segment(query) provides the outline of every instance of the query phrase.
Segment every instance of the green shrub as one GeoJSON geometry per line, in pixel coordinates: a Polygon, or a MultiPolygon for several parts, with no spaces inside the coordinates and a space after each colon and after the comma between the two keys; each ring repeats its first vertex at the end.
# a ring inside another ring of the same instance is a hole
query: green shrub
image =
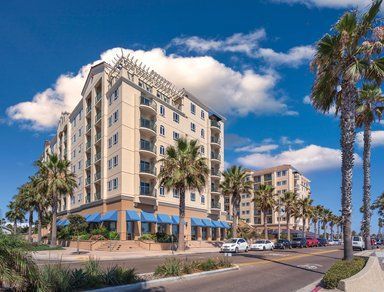
{"type": "Polygon", "coordinates": [[[119,232],[114,231],[110,231],[108,234],[108,239],[113,240],[119,240],[120,238],[119,234],[117,233],[119,232]]]}
{"type": "Polygon", "coordinates": [[[46,290],[54,292],[59,292],[72,291],[74,287],[71,286],[71,272],[68,268],[64,268],[61,264],[50,265],[44,266],[41,272],[42,279],[45,284],[46,290]]]}
{"type": "Polygon", "coordinates": [[[174,258],[169,258],[165,260],[164,264],[162,264],[156,267],[154,275],[157,276],[170,277],[173,276],[179,276],[182,274],[183,266],[182,262],[178,259],[174,258]]]}
{"type": "Polygon", "coordinates": [[[68,227],[64,227],[64,228],[59,229],[57,234],[57,238],[60,240],[70,240],[72,237],[72,235],[68,227]]]}
{"type": "Polygon", "coordinates": [[[361,257],[355,257],[352,261],[348,261],[340,260],[333,264],[329,270],[328,270],[323,278],[323,283],[324,287],[328,289],[332,289],[337,288],[338,284],[340,280],[346,279],[356,274],[363,269],[366,263],[366,259],[361,257]]]}
{"type": "Polygon", "coordinates": [[[135,269],[124,269],[120,267],[116,266],[109,268],[105,271],[104,275],[104,281],[105,285],[110,286],[114,286],[128,284],[137,282],[140,280],[135,272],[135,269]]]}
{"type": "Polygon", "coordinates": [[[86,288],[96,288],[102,286],[103,282],[103,271],[101,267],[100,262],[91,258],[90,258],[85,265],[85,272],[87,280],[86,282],[87,284],[86,288]]]}
{"type": "Polygon", "coordinates": [[[156,233],[155,236],[155,241],[161,243],[166,243],[177,242],[177,237],[173,235],[171,235],[164,233],[156,233]]]}
{"type": "Polygon", "coordinates": [[[80,238],[78,239],[83,240],[89,240],[91,236],[90,234],[84,234],[80,235],[80,238]]]}
{"type": "Polygon", "coordinates": [[[101,235],[106,238],[108,238],[109,232],[106,227],[102,226],[99,227],[94,229],[91,232],[92,235],[101,235]]]}
{"type": "Polygon", "coordinates": [[[64,248],[60,246],[51,247],[51,246],[44,244],[32,244],[31,250],[33,251],[37,251],[54,250],[63,250],[64,248]]]}
{"type": "Polygon", "coordinates": [[[144,234],[138,239],[141,240],[156,240],[156,235],[154,234],[144,234]]]}

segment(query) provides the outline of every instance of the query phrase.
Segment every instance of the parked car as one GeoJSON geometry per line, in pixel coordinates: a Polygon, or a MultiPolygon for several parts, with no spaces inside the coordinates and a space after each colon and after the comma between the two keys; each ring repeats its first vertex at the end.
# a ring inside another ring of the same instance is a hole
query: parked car
{"type": "Polygon", "coordinates": [[[378,245],[377,240],[375,238],[371,238],[371,244],[372,248],[375,247],[375,248],[379,248],[378,245]]]}
{"type": "Polygon", "coordinates": [[[291,243],[291,246],[294,247],[299,247],[301,248],[306,247],[307,243],[306,239],[304,238],[294,238],[291,243]]]}
{"type": "Polygon", "coordinates": [[[290,249],[292,248],[291,243],[289,240],[285,239],[281,239],[279,240],[274,244],[274,248],[279,249],[284,249],[288,248],[290,249]]]}
{"type": "Polygon", "coordinates": [[[377,245],[383,245],[383,243],[384,243],[382,239],[377,239],[377,245]]]}
{"type": "Polygon", "coordinates": [[[317,239],[319,243],[319,246],[327,246],[328,244],[328,242],[326,238],[319,238],[317,239]]]}
{"type": "Polygon", "coordinates": [[[327,242],[329,243],[327,244],[332,246],[337,244],[338,243],[334,240],[330,240],[327,242]]]}
{"type": "Polygon", "coordinates": [[[352,245],[353,249],[357,249],[361,251],[363,251],[365,248],[365,244],[363,238],[360,236],[353,236],[352,239],[352,245]]]}
{"type": "Polygon", "coordinates": [[[228,240],[221,246],[220,251],[221,252],[233,252],[237,253],[243,251],[248,252],[249,248],[249,246],[247,242],[244,238],[233,238],[229,240],[228,240]]]}
{"type": "Polygon", "coordinates": [[[250,245],[250,250],[273,250],[274,246],[274,244],[269,240],[257,240],[256,242],[250,245]]]}
{"type": "Polygon", "coordinates": [[[319,245],[319,243],[317,239],[316,238],[312,238],[308,237],[306,239],[306,247],[318,247],[319,245]]]}
{"type": "Polygon", "coordinates": [[[337,239],[334,240],[334,245],[341,245],[341,240],[337,239]]]}

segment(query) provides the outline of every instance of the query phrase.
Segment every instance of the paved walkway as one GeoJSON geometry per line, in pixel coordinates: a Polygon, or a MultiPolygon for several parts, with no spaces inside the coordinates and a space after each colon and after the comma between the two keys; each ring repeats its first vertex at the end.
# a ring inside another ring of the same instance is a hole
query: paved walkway
{"type": "Polygon", "coordinates": [[[91,257],[102,261],[117,260],[134,259],[152,257],[157,257],[175,255],[181,255],[209,253],[215,253],[219,252],[219,248],[214,247],[212,248],[192,248],[186,251],[182,252],[162,251],[147,251],[143,250],[127,252],[120,252],[98,251],[92,251],[80,250],[80,254],[77,255],[76,248],[66,248],[63,250],[39,251],[33,254],[34,259],[41,261],[55,261],[70,262],[87,261],[91,257]]]}

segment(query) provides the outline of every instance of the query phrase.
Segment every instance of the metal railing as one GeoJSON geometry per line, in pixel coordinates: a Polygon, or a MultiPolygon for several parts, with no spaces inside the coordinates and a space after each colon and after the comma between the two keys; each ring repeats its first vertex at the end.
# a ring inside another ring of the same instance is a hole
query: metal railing
{"type": "Polygon", "coordinates": [[[221,144],[221,139],[217,137],[211,136],[211,143],[221,144]]]}
{"type": "Polygon", "coordinates": [[[156,132],[156,123],[154,121],[142,118],[140,120],[140,127],[146,128],[156,132]]]}
{"type": "Polygon", "coordinates": [[[101,92],[100,94],[99,92],[96,96],[96,103],[98,103],[102,98],[101,92]]]}
{"type": "Polygon", "coordinates": [[[94,179],[96,181],[100,180],[101,176],[101,172],[97,172],[96,174],[95,172],[94,179]]]}
{"type": "Polygon", "coordinates": [[[211,159],[220,160],[221,160],[221,155],[217,153],[211,152],[211,159]]]}
{"type": "Polygon", "coordinates": [[[140,150],[144,150],[149,151],[155,153],[156,153],[156,146],[152,143],[148,141],[145,140],[141,140],[140,143],[140,150]]]}
{"type": "Polygon", "coordinates": [[[91,129],[91,124],[89,124],[91,123],[87,124],[86,128],[86,132],[90,131],[91,129]]]}
{"type": "Polygon", "coordinates": [[[86,162],[86,168],[90,167],[91,163],[91,159],[87,159],[86,162]]]}
{"type": "Polygon", "coordinates": [[[221,129],[221,125],[216,121],[215,120],[211,120],[211,127],[215,127],[216,128],[221,129]]]}
{"type": "Polygon", "coordinates": [[[101,198],[101,192],[95,192],[94,196],[94,200],[100,200],[101,198]]]}
{"type": "Polygon", "coordinates": [[[211,192],[219,192],[219,188],[216,186],[212,185],[211,188],[211,192]]]}
{"type": "Polygon", "coordinates": [[[140,104],[143,105],[148,106],[152,108],[156,111],[157,111],[157,107],[155,102],[151,99],[147,98],[143,96],[141,96],[140,100],[140,104]]]}
{"type": "Polygon", "coordinates": [[[140,172],[145,173],[156,175],[156,167],[152,166],[154,165],[149,165],[149,166],[146,164],[140,163],[140,172]]]}
{"type": "Polygon", "coordinates": [[[152,187],[148,188],[142,188],[141,186],[140,191],[140,195],[144,196],[148,196],[155,197],[157,196],[156,191],[156,189],[152,187]]]}
{"type": "Polygon", "coordinates": [[[216,170],[211,169],[213,170],[211,170],[211,175],[214,176],[220,176],[220,172],[216,170]]]}
{"type": "Polygon", "coordinates": [[[86,150],[89,150],[87,149],[91,148],[91,141],[88,141],[86,144],[86,150]]]}
{"type": "Polygon", "coordinates": [[[101,119],[101,113],[100,112],[96,115],[95,120],[95,122],[98,123],[101,119]]]}
{"type": "Polygon", "coordinates": [[[101,139],[101,132],[97,132],[99,133],[96,133],[95,139],[95,143],[99,142],[101,139]]]}
{"type": "Polygon", "coordinates": [[[214,202],[211,202],[211,208],[216,209],[221,209],[221,203],[216,201],[212,201],[214,202]]]}
{"type": "Polygon", "coordinates": [[[91,181],[91,178],[89,177],[87,177],[85,181],[85,185],[87,186],[90,185],[91,181]]]}
{"type": "Polygon", "coordinates": [[[95,154],[94,161],[97,162],[101,159],[101,152],[99,152],[95,154]]]}

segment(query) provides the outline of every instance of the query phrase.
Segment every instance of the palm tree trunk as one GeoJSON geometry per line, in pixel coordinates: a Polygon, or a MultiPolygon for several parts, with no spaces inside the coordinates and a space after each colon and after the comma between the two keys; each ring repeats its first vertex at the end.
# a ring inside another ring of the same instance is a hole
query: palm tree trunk
{"type": "Polygon", "coordinates": [[[185,191],[184,189],[180,189],[179,208],[179,225],[178,244],[178,250],[180,251],[184,251],[186,247],[185,246],[185,191]]]}
{"type": "Polygon", "coordinates": [[[13,227],[14,234],[18,233],[17,232],[17,222],[18,221],[14,220],[13,227]]]}
{"type": "Polygon", "coordinates": [[[343,80],[342,86],[341,113],[341,140],[342,162],[341,170],[342,174],[341,193],[341,200],[343,220],[344,254],[344,260],[352,260],[353,254],[351,235],[352,229],[351,231],[352,203],[352,183],[353,177],[354,155],[355,129],[355,120],[356,104],[355,99],[357,95],[356,89],[351,80],[343,80]]]}
{"type": "Polygon", "coordinates": [[[364,129],[364,144],[363,163],[364,183],[363,190],[364,192],[363,197],[364,225],[363,227],[364,231],[364,235],[365,245],[368,250],[371,249],[370,231],[371,215],[370,207],[371,205],[371,193],[370,195],[371,189],[370,165],[371,149],[371,124],[366,122],[364,129]]]}
{"type": "Polygon", "coordinates": [[[56,223],[57,219],[57,202],[54,198],[54,200],[52,204],[52,214],[51,231],[51,241],[50,245],[53,247],[55,247],[57,244],[57,227],[56,223]]]}
{"type": "Polygon", "coordinates": [[[320,224],[321,224],[320,220],[318,220],[317,227],[317,234],[318,232],[317,237],[320,237],[320,231],[321,229],[320,224]]]}
{"type": "Polygon", "coordinates": [[[31,242],[32,242],[32,233],[33,217],[33,212],[31,209],[29,212],[29,219],[28,234],[28,241],[31,242]]]}
{"type": "Polygon", "coordinates": [[[316,238],[317,236],[317,221],[313,221],[314,225],[314,232],[316,238]]]}
{"type": "Polygon", "coordinates": [[[238,210],[237,198],[236,194],[233,194],[233,214],[232,231],[232,237],[235,238],[237,237],[237,233],[238,219],[238,210]]]}
{"type": "Polygon", "coordinates": [[[268,239],[268,235],[267,220],[266,213],[267,212],[263,211],[263,215],[264,223],[263,221],[264,225],[264,236],[267,241],[268,239]]]}
{"type": "Polygon", "coordinates": [[[306,219],[307,218],[303,217],[303,238],[306,238],[306,219]]]}
{"type": "Polygon", "coordinates": [[[281,235],[281,211],[280,202],[280,198],[279,196],[278,203],[278,239],[280,239],[281,235]]]}
{"type": "Polygon", "coordinates": [[[42,239],[42,223],[43,217],[42,210],[43,209],[39,208],[38,213],[38,219],[37,238],[38,243],[40,244],[42,239]]]}
{"type": "Polygon", "coordinates": [[[323,238],[326,238],[326,223],[323,223],[323,238]]]}
{"type": "Polygon", "coordinates": [[[290,213],[291,212],[287,211],[287,216],[286,220],[287,224],[286,222],[287,236],[287,238],[290,242],[290,230],[289,225],[290,217],[290,213]]]}

